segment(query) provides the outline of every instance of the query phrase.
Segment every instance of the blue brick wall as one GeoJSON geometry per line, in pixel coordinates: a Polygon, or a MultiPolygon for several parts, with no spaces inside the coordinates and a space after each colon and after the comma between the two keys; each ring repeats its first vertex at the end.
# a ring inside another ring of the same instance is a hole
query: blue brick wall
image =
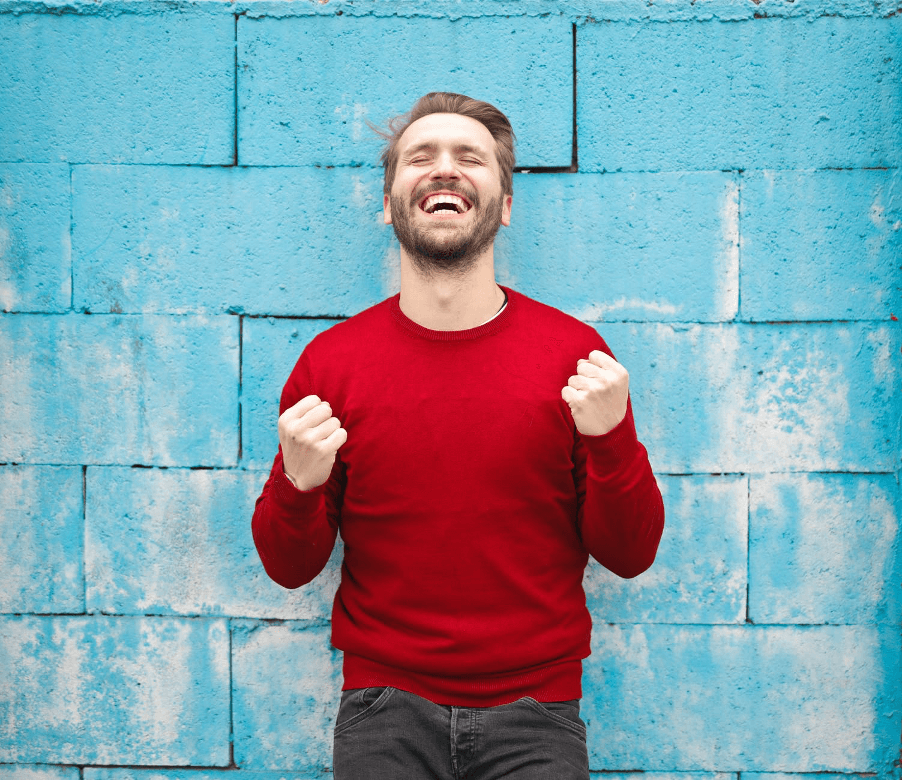
{"type": "Polygon", "coordinates": [[[393,235],[381,222],[379,144],[365,122],[381,123],[430,89],[462,91],[495,102],[511,116],[519,140],[512,227],[501,232],[496,249],[498,279],[595,325],[630,372],[637,423],[664,495],[668,524],[654,568],[627,582],[590,563],[584,582],[595,624],[584,697],[592,771],[617,780],[785,780],[899,777],[902,740],[902,552],[899,545],[902,396],[902,20],[897,0],[707,0],[703,3],[635,3],[630,0],[463,0],[453,3],[355,1],[0,0],[0,780],[217,780],[227,770],[249,780],[305,780],[328,776],[341,661],[327,637],[342,548],[315,583],[289,593],[267,579],[253,549],[249,518],[275,449],[279,391],[302,348],[316,333],[397,291],[399,254],[393,235]]]}

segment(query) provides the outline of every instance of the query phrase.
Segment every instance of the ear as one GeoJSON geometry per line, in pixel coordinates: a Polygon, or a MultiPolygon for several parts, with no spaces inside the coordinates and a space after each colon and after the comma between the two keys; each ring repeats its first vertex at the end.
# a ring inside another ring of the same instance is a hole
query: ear
{"type": "Polygon", "coordinates": [[[388,225],[392,223],[391,213],[391,209],[390,196],[387,194],[383,194],[383,218],[384,224],[388,225]]]}
{"type": "Polygon", "coordinates": [[[503,199],[503,203],[501,221],[502,225],[509,226],[511,221],[512,201],[512,195],[506,195],[503,199]]]}

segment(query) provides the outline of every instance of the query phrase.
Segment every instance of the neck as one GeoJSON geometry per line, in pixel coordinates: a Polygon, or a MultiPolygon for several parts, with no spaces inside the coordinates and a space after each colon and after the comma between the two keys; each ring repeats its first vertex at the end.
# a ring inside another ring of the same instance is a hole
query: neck
{"type": "Polygon", "coordinates": [[[409,319],[430,330],[465,330],[479,326],[496,314],[504,301],[504,294],[495,281],[492,248],[490,245],[487,250],[471,268],[462,275],[434,272],[425,274],[418,270],[402,246],[401,249],[401,287],[399,305],[402,311],[409,319]]]}

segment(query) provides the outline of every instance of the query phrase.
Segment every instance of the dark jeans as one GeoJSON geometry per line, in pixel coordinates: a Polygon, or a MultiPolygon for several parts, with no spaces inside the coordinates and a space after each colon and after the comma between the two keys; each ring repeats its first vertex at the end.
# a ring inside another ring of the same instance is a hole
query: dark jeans
{"type": "Polygon", "coordinates": [[[487,708],[442,706],[403,690],[387,687],[343,691],[334,733],[334,780],[494,780],[499,777],[520,780],[589,780],[585,725],[579,716],[579,701],[540,703],[531,698],[522,698],[512,703],[487,708]]]}

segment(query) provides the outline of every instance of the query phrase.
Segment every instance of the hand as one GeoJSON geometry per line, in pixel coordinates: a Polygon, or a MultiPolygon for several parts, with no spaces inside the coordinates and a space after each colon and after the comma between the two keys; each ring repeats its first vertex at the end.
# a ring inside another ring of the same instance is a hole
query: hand
{"type": "Polygon", "coordinates": [[[610,356],[599,350],[593,350],[587,359],[580,359],[577,363],[577,374],[569,378],[568,385],[563,388],[561,394],[569,406],[578,431],[585,435],[599,435],[607,433],[619,424],[626,414],[629,386],[629,375],[625,368],[610,356]]]}
{"type": "Polygon", "coordinates": [[[291,482],[300,490],[309,490],[325,483],[329,476],[338,450],[347,441],[347,432],[342,428],[338,419],[333,416],[330,405],[315,395],[308,395],[280,415],[278,422],[278,429],[283,458],[283,470],[291,482]]]}

